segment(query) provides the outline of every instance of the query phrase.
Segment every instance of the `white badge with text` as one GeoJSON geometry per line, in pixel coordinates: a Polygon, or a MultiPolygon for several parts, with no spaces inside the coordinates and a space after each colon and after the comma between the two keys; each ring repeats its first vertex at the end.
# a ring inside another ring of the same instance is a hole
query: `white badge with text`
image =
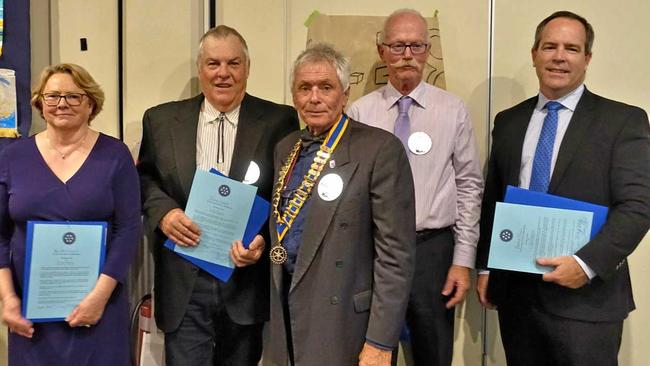
{"type": "Polygon", "coordinates": [[[253,184],[257,182],[260,176],[261,172],[259,167],[258,164],[253,161],[251,161],[243,181],[244,184],[253,184]]]}
{"type": "Polygon", "coordinates": [[[408,140],[408,145],[409,149],[413,154],[418,155],[423,155],[429,152],[432,146],[432,141],[430,137],[426,133],[422,132],[416,132],[411,134],[408,140]]]}
{"type": "Polygon", "coordinates": [[[322,177],[319,182],[317,190],[320,198],[326,201],[331,201],[337,199],[340,195],[342,191],[343,187],[343,180],[339,175],[334,173],[330,173],[322,177]]]}

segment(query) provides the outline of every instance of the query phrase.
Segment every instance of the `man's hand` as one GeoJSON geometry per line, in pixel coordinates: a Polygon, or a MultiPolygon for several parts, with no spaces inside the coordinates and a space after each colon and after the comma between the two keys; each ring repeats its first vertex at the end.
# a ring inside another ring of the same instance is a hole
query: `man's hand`
{"type": "Polygon", "coordinates": [[[555,267],[554,271],[543,274],[543,280],[547,282],[552,282],[562,286],[574,289],[580,288],[588,282],[589,278],[573,256],[558,256],[560,257],[544,258],[538,258],[537,262],[539,265],[555,267]]]}
{"type": "Polygon", "coordinates": [[[260,235],[256,235],[252,242],[249,245],[248,249],[244,248],[243,244],[240,240],[233,242],[230,252],[231,259],[237,267],[243,267],[257,263],[263,252],[265,247],[265,243],[264,238],[260,235]]]}
{"type": "Polygon", "coordinates": [[[175,208],[166,213],[160,221],[159,226],[163,233],[171,240],[178,245],[186,247],[196,246],[199,243],[200,231],[199,227],[179,208],[175,208]]]}
{"type": "Polygon", "coordinates": [[[10,331],[24,337],[32,338],[34,331],[33,324],[21,315],[21,300],[16,295],[12,295],[2,300],[2,319],[8,327],[10,331]]]}
{"type": "Polygon", "coordinates": [[[487,296],[487,292],[489,280],[489,274],[479,274],[477,278],[476,290],[480,303],[485,307],[489,309],[494,309],[496,308],[489,300],[487,296]]]}
{"type": "Polygon", "coordinates": [[[452,265],[449,269],[446,280],[442,292],[443,296],[450,296],[453,292],[453,297],[446,303],[446,307],[449,309],[461,302],[464,298],[466,293],[470,286],[470,270],[469,268],[457,265],[452,265]]]}
{"type": "Polygon", "coordinates": [[[366,342],[363,347],[361,352],[359,356],[359,366],[391,366],[391,361],[392,351],[379,349],[366,342]]]}

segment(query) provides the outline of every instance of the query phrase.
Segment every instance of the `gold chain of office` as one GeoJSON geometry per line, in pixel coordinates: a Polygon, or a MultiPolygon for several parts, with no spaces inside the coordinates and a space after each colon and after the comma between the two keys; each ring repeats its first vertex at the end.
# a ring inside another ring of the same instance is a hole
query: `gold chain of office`
{"type": "Polygon", "coordinates": [[[271,248],[270,255],[271,261],[275,264],[282,264],[286,262],[288,255],[286,249],[282,244],[282,239],[294,221],[304,204],[310,196],[313,188],[315,184],[331,155],[331,149],[323,143],[317,152],[312,164],[303,179],[298,189],[294,191],[287,205],[280,216],[279,209],[282,191],[288,174],[295,162],[301,147],[301,142],[300,138],[293,148],[279,173],[272,200],[273,212],[276,217],[276,223],[279,224],[285,223],[287,229],[280,233],[278,231],[278,245],[271,248]]]}

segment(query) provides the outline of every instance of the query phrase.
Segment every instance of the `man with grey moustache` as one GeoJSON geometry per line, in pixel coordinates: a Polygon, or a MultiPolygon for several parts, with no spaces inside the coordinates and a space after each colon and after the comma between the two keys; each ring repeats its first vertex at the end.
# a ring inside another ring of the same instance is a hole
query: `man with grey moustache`
{"type": "Polygon", "coordinates": [[[407,9],[394,11],[386,20],[377,48],[380,57],[387,67],[389,84],[359,99],[348,110],[349,117],[394,133],[403,143],[408,155],[415,185],[417,242],[415,271],[406,318],[410,330],[415,365],[450,365],[452,360],[454,325],[454,306],[461,302],[470,286],[470,269],[474,267],[477,240],[479,235],[479,219],[483,181],[471,121],[465,105],[458,97],[422,81],[424,67],[430,48],[427,22],[418,11],[407,9]]]}

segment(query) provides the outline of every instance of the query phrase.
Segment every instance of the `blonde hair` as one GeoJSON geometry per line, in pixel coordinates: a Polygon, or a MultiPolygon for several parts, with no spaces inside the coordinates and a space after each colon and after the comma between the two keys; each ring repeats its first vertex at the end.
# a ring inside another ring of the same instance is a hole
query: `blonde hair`
{"type": "Polygon", "coordinates": [[[52,75],[57,74],[66,74],[70,75],[76,85],[82,89],[93,105],[93,109],[89,117],[89,122],[93,120],[102,110],[105,98],[104,93],[99,85],[85,69],[78,65],[70,63],[62,63],[60,64],[52,65],[45,68],[41,73],[39,82],[33,89],[31,97],[31,104],[40,111],[42,117],[43,107],[41,96],[46,84],[52,75]]]}

